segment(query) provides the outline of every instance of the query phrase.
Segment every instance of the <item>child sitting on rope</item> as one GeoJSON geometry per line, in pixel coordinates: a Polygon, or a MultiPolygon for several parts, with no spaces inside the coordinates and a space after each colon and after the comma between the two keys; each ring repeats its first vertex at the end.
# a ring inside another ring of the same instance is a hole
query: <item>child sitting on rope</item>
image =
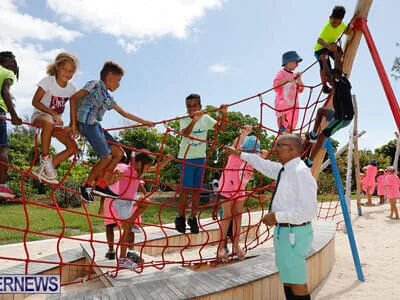
{"type": "Polygon", "coordinates": [[[331,93],[331,88],[328,87],[326,75],[323,70],[323,63],[322,58],[327,59],[329,70],[333,70],[330,63],[329,56],[333,58],[336,62],[338,56],[341,60],[342,54],[342,50],[336,43],[337,40],[343,33],[348,35],[352,26],[351,24],[348,28],[343,21],[345,14],[345,8],[342,6],[335,6],[331,14],[327,23],[325,24],[320,33],[317,42],[314,47],[315,57],[319,60],[320,68],[320,73],[322,84],[323,84],[322,91],[327,94],[331,93]]]}
{"type": "Polygon", "coordinates": [[[221,105],[219,109],[222,114],[221,122],[218,122],[208,115],[201,111],[202,108],[200,95],[196,94],[191,94],[186,97],[186,106],[189,117],[180,119],[180,129],[183,134],[179,150],[178,157],[181,161],[180,165],[181,181],[181,189],[179,199],[179,214],[175,219],[175,227],[178,232],[182,233],[186,233],[185,210],[189,194],[192,193],[192,213],[187,222],[190,227],[190,233],[199,234],[199,227],[197,219],[197,209],[200,197],[200,191],[205,170],[207,143],[202,141],[207,140],[207,132],[212,129],[222,131],[226,130],[227,105],[221,105]]]}
{"type": "MultiPolygon", "coordinates": [[[[111,259],[115,259],[114,244],[114,230],[115,224],[122,226],[123,230],[120,242],[121,246],[119,260],[119,266],[129,268],[135,268],[141,261],[140,256],[133,251],[127,252],[127,244],[134,245],[134,238],[133,225],[135,221],[144,211],[148,205],[145,201],[135,202],[134,200],[138,199],[137,192],[139,188],[146,195],[146,190],[141,184],[141,177],[148,172],[155,172],[165,167],[174,157],[170,155],[166,155],[165,159],[157,166],[152,166],[153,160],[150,154],[142,152],[135,154],[133,151],[131,157],[129,164],[120,163],[116,166],[110,182],[114,184],[110,187],[115,191],[118,192],[121,199],[106,198],[105,203],[101,200],[99,214],[103,214],[103,208],[105,212],[106,233],[109,249],[106,254],[106,258],[111,259]]],[[[130,250],[133,250],[130,245],[130,250]]]]}
{"type": "Polygon", "coordinates": [[[282,55],[282,64],[283,68],[277,74],[274,79],[273,84],[276,93],[275,98],[275,108],[278,124],[279,132],[291,133],[295,128],[298,121],[299,111],[298,94],[303,92],[304,88],[304,85],[301,79],[301,73],[294,73],[294,71],[302,60],[302,58],[294,51],[288,51],[282,55]]]}
{"type": "Polygon", "coordinates": [[[124,74],[123,68],[115,62],[107,61],[104,65],[100,73],[100,80],[95,80],[87,82],[84,87],[71,97],[71,123],[73,135],[81,133],[92,147],[101,160],[92,168],[88,177],[80,188],[81,196],[83,201],[90,203],[94,202],[93,194],[108,197],[116,198],[120,197],[108,187],[111,176],[112,171],[121,159],[123,155],[123,151],[116,140],[106,131],[104,131],[100,124],[106,111],[114,109],[122,116],[130,120],[141,123],[146,126],[155,126],[151,121],[144,120],[122,109],[109,94],[109,91],[113,92],[119,88],[121,79],[124,74]]]}
{"type": "MultiPolygon", "coordinates": [[[[217,250],[217,257],[224,262],[229,261],[229,256],[224,249],[224,245],[226,240],[230,225],[231,223],[233,228],[231,236],[233,237],[232,254],[238,259],[244,259],[245,255],[245,251],[239,247],[239,241],[241,229],[242,215],[243,208],[246,192],[246,185],[253,175],[253,168],[237,156],[233,154],[229,156],[225,167],[220,178],[218,191],[223,214],[220,223],[221,230],[220,241],[217,250]]],[[[260,143],[256,136],[247,136],[254,129],[250,126],[246,126],[232,145],[236,148],[246,152],[260,151],[260,143]]]]}
{"type": "MultiPolygon", "coordinates": [[[[308,167],[312,167],[312,163],[318,153],[322,147],[326,139],[342,128],[348,126],[351,122],[354,115],[354,111],[351,93],[351,85],[345,74],[340,69],[336,68],[331,72],[327,69],[328,67],[326,61],[324,64],[324,70],[328,76],[328,79],[334,88],[333,103],[333,110],[325,107],[318,109],[313,131],[308,134],[308,138],[311,143],[316,143],[315,146],[310,149],[311,153],[310,156],[305,158],[304,160],[308,167]],[[318,135],[317,134],[324,116],[329,123],[326,128],[318,135]]],[[[334,65],[339,68],[339,62],[334,65]]]]}
{"type": "Polygon", "coordinates": [[[17,115],[13,101],[14,99],[10,92],[10,88],[19,76],[19,70],[17,62],[13,53],[9,51],[0,52],[0,161],[7,165],[0,164],[0,198],[14,198],[15,196],[13,192],[7,184],[7,175],[8,167],[7,169],[8,159],[8,141],[7,130],[6,113],[9,112],[11,116],[11,123],[14,125],[21,125],[22,121],[17,115]]]}

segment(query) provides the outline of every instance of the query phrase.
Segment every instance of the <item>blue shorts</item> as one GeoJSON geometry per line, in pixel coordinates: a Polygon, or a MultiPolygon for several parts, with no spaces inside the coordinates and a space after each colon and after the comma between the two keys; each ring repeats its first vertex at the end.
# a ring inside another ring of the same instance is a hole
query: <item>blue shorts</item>
{"type": "Polygon", "coordinates": [[[280,276],[280,281],[283,283],[298,284],[307,284],[307,278],[306,257],[312,243],[313,237],[312,224],[295,227],[284,227],[276,226],[274,230],[274,235],[273,239],[275,251],[275,257],[280,276]],[[290,245],[289,236],[290,231],[294,234],[294,245],[290,245]]]}
{"type": "Polygon", "coordinates": [[[335,118],[335,110],[328,109],[326,112],[326,118],[329,123],[325,129],[323,131],[324,135],[328,137],[332,136],[335,133],[339,130],[347,126],[351,123],[352,120],[339,120],[335,118]]]}
{"type": "MultiPolygon", "coordinates": [[[[7,121],[3,119],[0,119],[0,147],[7,147],[8,145],[7,125],[7,121]]],[[[0,107],[0,116],[1,118],[5,118],[6,116],[6,112],[2,109],[0,107]]]]}
{"type": "Polygon", "coordinates": [[[182,163],[179,164],[180,171],[182,183],[182,187],[185,188],[200,188],[202,187],[203,167],[205,163],[205,158],[199,158],[195,159],[186,159],[184,164],[182,163]],[[188,165],[187,163],[194,164],[192,165],[188,165]],[[183,180],[182,178],[183,175],[183,180]]]}
{"type": "Polygon", "coordinates": [[[106,130],[105,132],[99,123],[91,125],[78,122],[78,128],[80,132],[86,139],[89,143],[100,159],[109,155],[110,155],[110,149],[111,145],[108,144],[107,141],[112,141],[110,142],[118,143],[106,130]]]}

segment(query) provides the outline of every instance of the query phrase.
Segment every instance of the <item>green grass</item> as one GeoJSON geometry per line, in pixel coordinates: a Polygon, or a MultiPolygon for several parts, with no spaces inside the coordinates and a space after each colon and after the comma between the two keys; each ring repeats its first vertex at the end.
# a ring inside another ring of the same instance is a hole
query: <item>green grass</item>
{"type": "MultiPolygon", "coordinates": [[[[29,222],[29,229],[40,232],[58,235],[62,234],[62,222],[56,210],[34,205],[26,205],[29,222]]],[[[24,205],[10,202],[0,206],[0,225],[25,230],[27,225],[24,209],[24,205]]],[[[69,212],[61,212],[66,224],[64,235],[70,236],[86,234],[90,232],[89,222],[86,216],[69,212]]],[[[19,232],[15,230],[0,228],[0,245],[21,242],[24,240],[24,232],[19,232]]],[[[160,205],[153,204],[149,206],[142,215],[143,223],[159,224],[159,219],[160,205]]],[[[178,209],[166,206],[161,209],[161,220],[163,224],[173,223],[178,209]]],[[[105,232],[104,219],[96,217],[90,217],[90,221],[92,225],[92,230],[94,233],[101,232],[105,232]]],[[[26,241],[31,241],[52,238],[38,234],[28,233],[26,237],[26,241]]],[[[247,203],[248,207],[255,211],[260,209],[258,199],[251,198],[247,203]]],[[[97,214],[100,201],[94,201],[96,202],[88,207],[90,214],[97,214]]],[[[323,195],[318,197],[318,202],[323,202],[330,201],[338,198],[331,195],[323,195]]],[[[211,207],[202,211],[201,218],[207,218],[211,217],[212,211],[211,207]]],[[[84,212],[83,208],[69,209],[75,212],[84,212]]],[[[171,205],[177,205],[176,201],[171,205]]],[[[264,205],[264,210],[268,207],[264,205]]]]}

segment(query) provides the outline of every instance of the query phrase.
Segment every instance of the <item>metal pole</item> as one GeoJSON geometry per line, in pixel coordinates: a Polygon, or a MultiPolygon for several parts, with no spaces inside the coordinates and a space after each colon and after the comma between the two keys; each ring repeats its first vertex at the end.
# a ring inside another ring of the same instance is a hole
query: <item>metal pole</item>
{"type": "Polygon", "coordinates": [[[347,206],[344,193],[339,171],[337,165],[332,145],[330,138],[329,137],[326,141],[325,145],[332,163],[332,169],[334,176],[337,189],[343,214],[349,241],[352,253],[353,259],[357,274],[359,280],[363,282],[365,281],[362,269],[355,239],[353,229],[351,224],[350,217],[347,206]]]}

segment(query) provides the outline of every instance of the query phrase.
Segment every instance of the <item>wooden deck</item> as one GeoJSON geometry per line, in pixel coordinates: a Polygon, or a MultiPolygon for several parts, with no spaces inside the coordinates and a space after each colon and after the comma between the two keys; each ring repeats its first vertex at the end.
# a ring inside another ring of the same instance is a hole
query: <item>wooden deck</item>
{"type": "MultiPolygon", "coordinates": [[[[167,266],[161,271],[148,267],[141,275],[128,270],[123,270],[117,278],[108,278],[111,287],[92,291],[64,293],[58,296],[49,296],[48,299],[173,299],[278,299],[284,299],[283,290],[275,264],[274,252],[272,248],[258,248],[247,253],[251,258],[238,262],[224,265],[214,268],[210,268],[205,271],[199,271],[175,265],[167,266]]],[[[312,291],[328,274],[334,262],[334,239],[336,228],[336,223],[325,221],[317,221],[313,223],[314,233],[314,238],[312,246],[307,258],[308,278],[309,287],[312,291]]],[[[95,248],[99,261],[95,259],[95,264],[106,263],[101,261],[102,253],[98,252],[104,250],[95,248]]],[[[90,259],[91,253],[91,248],[83,245],[86,254],[90,259]]],[[[104,272],[100,268],[98,272],[104,272]]],[[[147,259],[151,259],[150,255],[147,259]]]]}

